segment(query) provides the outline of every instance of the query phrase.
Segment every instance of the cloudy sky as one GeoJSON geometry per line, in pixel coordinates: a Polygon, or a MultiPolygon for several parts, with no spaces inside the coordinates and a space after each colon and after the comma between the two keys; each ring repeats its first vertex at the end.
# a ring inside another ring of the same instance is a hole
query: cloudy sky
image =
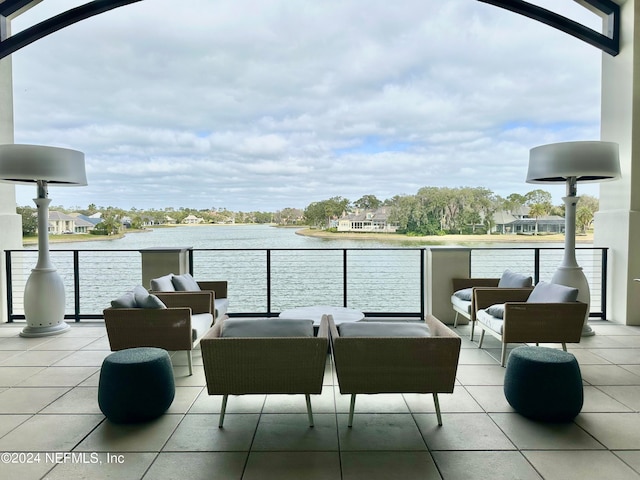
{"type": "MultiPolygon", "coordinates": [[[[599,139],[601,51],[574,38],[516,14],[473,0],[321,0],[188,0],[144,0],[72,25],[13,54],[15,142],[67,147],[85,152],[88,187],[49,189],[53,204],[71,207],[89,205],[146,208],[178,207],[273,211],[289,207],[303,208],[312,202],[340,195],[352,201],[370,193],[382,199],[403,194],[415,194],[420,187],[485,187],[502,196],[527,192],[541,186],[525,184],[529,149],[537,145],[563,141],[599,139]]],[[[47,0],[13,21],[14,31],[86,1],[47,0]]],[[[536,2],[597,28],[600,20],[571,0],[536,2]]],[[[30,205],[35,189],[17,186],[18,205],[30,205]]],[[[564,188],[544,185],[559,205],[564,188]]],[[[579,193],[598,194],[597,186],[584,186],[579,193]]]]}

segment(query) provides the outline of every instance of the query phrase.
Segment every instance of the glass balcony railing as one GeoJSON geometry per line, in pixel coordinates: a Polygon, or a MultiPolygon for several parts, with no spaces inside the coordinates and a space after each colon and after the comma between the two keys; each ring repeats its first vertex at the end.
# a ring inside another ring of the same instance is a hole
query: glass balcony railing
{"type": "MultiPolygon", "coordinates": [[[[368,316],[423,317],[425,313],[426,248],[323,248],[315,249],[189,249],[189,267],[195,278],[205,280],[228,280],[231,316],[274,316],[283,310],[305,305],[340,305],[361,310],[368,316]]],[[[142,266],[140,250],[76,250],[51,250],[52,260],[63,279],[67,297],[65,318],[77,321],[102,318],[102,312],[114,298],[142,283],[142,266]]],[[[562,258],[563,248],[471,248],[471,277],[499,277],[506,268],[531,275],[535,281],[549,280],[562,258]]],[[[23,292],[28,277],[37,260],[37,250],[11,250],[6,252],[8,321],[24,319],[23,292]]],[[[603,248],[577,248],[577,258],[585,273],[591,288],[591,316],[603,318],[606,311],[606,290],[607,250],[603,248]]]]}

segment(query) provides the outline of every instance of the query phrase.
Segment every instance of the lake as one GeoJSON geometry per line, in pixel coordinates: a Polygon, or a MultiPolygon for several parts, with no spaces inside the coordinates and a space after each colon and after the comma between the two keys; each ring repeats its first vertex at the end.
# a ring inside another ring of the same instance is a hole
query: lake
{"type": "MultiPolygon", "coordinates": [[[[348,305],[371,312],[374,304],[383,311],[415,312],[420,310],[421,248],[431,246],[414,242],[390,242],[365,239],[327,239],[297,235],[295,228],[278,228],[267,225],[216,225],[212,226],[186,226],[150,229],[146,232],[128,234],[121,239],[51,244],[52,258],[65,283],[68,299],[74,295],[75,287],[72,250],[78,250],[78,277],[80,310],[82,314],[100,314],[110,301],[141,282],[141,263],[139,250],[156,247],[193,247],[194,273],[195,278],[210,280],[225,279],[229,282],[232,313],[278,311],[297,306],[313,304],[342,304],[345,283],[344,274],[348,270],[348,305]],[[347,257],[341,249],[349,249],[347,257]]],[[[479,243],[473,247],[493,247],[489,250],[473,250],[471,274],[475,277],[497,277],[507,268],[533,275],[534,248],[555,247],[541,253],[540,279],[549,280],[562,255],[562,244],[526,243],[479,243]]],[[[12,258],[12,282],[14,294],[14,313],[22,311],[21,296],[27,278],[36,258],[36,251],[15,252],[12,258]]],[[[599,252],[588,250],[577,256],[596,292],[600,281],[599,252]]],[[[67,313],[73,313],[73,301],[67,300],[67,313]]]]}

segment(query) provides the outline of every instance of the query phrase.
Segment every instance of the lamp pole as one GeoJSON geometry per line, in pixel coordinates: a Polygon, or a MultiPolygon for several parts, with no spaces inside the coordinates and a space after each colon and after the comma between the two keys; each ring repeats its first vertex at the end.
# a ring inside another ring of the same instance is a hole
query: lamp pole
{"type": "Polygon", "coordinates": [[[589,313],[590,309],[590,291],[588,282],[582,268],[577,262],[576,257],[575,243],[576,223],[576,209],[579,198],[576,196],[577,192],[577,177],[567,177],[566,183],[567,189],[566,196],[562,198],[565,205],[565,241],[564,252],[562,261],[553,276],[551,282],[579,289],[577,300],[587,304],[587,313],[585,317],[582,333],[582,336],[591,336],[596,334],[588,324],[589,313]]]}
{"type": "Polygon", "coordinates": [[[65,293],[62,279],[51,261],[48,241],[49,207],[51,200],[48,196],[47,181],[37,180],[37,187],[38,194],[34,201],[37,207],[38,227],[38,261],[27,281],[24,294],[24,308],[27,325],[21,332],[19,336],[28,337],[34,337],[54,335],[66,332],[71,327],[64,321],[65,305],[65,293]]]}

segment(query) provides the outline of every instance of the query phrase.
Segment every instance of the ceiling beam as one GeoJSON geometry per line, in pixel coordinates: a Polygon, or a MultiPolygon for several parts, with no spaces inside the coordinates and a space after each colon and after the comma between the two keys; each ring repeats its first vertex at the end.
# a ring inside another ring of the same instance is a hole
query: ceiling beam
{"type": "Polygon", "coordinates": [[[613,56],[619,55],[620,46],[620,6],[612,0],[574,0],[603,17],[605,33],[600,32],[554,12],[522,0],[477,0],[486,3],[491,4],[512,11],[548,25],[582,40],[596,47],[613,56]]]}

